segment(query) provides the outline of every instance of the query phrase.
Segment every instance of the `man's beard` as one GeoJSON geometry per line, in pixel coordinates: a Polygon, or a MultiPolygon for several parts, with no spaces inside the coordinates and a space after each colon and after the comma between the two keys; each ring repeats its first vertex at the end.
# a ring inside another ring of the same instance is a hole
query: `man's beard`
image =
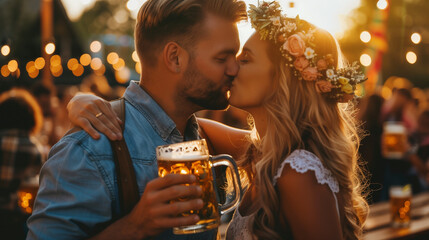
{"type": "Polygon", "coordinates": [[[211,80],[205,77],[195,66],[192,61],[184,74],[184,80],[185,84],[183,85],[182,92],[187,100],[205,109],[212,110],[221,110],[226,109],[229,105],[227,95],[224,91],[224,88],[227,84],[231,84],[232,79],[225,80],[224,84],[219,85],[215,83],[211,80]]]}

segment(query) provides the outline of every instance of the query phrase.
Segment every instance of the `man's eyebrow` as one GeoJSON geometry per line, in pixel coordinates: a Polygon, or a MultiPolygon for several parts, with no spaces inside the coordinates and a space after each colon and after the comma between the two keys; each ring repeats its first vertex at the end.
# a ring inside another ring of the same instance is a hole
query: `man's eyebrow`
{"type": "Polygon", "coordinates": [[[226,49],[221,51],[217,54],[235,55],[236,55],[238,51],[235,49],[226,49]]]}

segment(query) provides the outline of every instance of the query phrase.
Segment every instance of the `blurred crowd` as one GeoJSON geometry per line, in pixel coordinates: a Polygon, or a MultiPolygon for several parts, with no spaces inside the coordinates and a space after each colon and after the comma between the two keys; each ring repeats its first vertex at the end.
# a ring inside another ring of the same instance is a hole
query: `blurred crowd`
{"type": "MultiPolygon", "coordinates": [[[[40,169],[47,157],[49,150],[67,131],[71,127],[68,119],[67,104],[74,95],[79,92],[90,92],[109,100],[121,97],[126,87],[120,86],[113,88],[104,80],[96,79],[90,79],[79,85],[65,86],[57,86],[53,89],[38,83],[31,86],[17,88],[10,85],[0,84],[0,216],[0,232],[26,233],[25,221],[31,212],[31,204],[36,196],[28,195],[22,196],[17,193],[32,181],[37,193],[37,176],[40,169]]],[[[360,148],[361,159],[367,171],[361,176],[367,178],[367,187],[368,201],[372,203],[388,200],[388,190],[390,186],[411,184],[414,194],[429,190],[429,110],[428,106],[429,92],[426,92],[425,97],[415,95],[411,88],[398,88],[392,87],[388,95],[376,93],[365,96],[358,101],[358,110],[356,117],[362,123],[363,135],[360,148]],[[393,123],[403,127],[404,131],[405,141],[401,143],[403,148],[402,154],[394,157],[385,154],[385,146],[386,125],[393,123]]],[[[197,116],[213,119],[235,127],[249,129],[248,113],[232,107],[225,111],[200,111],[197,116]]],[[[425,91],[420,89],[420,93],[425,91]]]]}
{"type": "Polygon", "coordinates": [[[362,162],[367,166],[365,175],[368,180],[368,201],[371,203],[389,200],[389,188],[392,186],[401,186],[410,185],[414,194],[429,190],[429,109],[427,106],[427,97],[419,98],[413,95],[409,88],[393,88],[389,97],[385,99],[380,94],[373,94],[362,98],[358,106],[359,111],[357,117],[362,121],[363,135],[366,135],[361,141],[360,151],[362,162]],[[390,152],[393,144],[396,149],[393,155],[390,152]],[[391,130],[398,138],[391,138],[391,130]]]}

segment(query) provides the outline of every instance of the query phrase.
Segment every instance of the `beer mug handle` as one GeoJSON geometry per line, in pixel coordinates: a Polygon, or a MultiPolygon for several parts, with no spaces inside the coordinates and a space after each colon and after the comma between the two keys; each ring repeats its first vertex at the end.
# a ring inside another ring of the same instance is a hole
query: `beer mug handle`
{"type": "Polygon", "coordinates": [[[210,156],[210,161],[212,162],[213,166],[213,167],[222,166],[227,166],[230,170],[232,174],[232,178],[234,186],[235,195],[235,199],[232,202],[223,204],[220,208],[220,211],[221,215],[228,213],[234,210],[238,205],[242,198],[242,190],[241,183],[237,166],[235,162],[231,156],[226,154],[220,154],[222,155],[210,156]]]}

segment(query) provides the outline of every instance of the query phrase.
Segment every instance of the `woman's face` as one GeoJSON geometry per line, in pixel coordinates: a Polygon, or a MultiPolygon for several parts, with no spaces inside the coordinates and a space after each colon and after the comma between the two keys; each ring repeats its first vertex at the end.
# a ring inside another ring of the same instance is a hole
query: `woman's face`
{"type": "Polygon", "coordinates": [[[231,95],[229,101],[230,105],[246,110],[254,108],[261,107],[268,94],[270,93],[272,80],[272,64],[268,56],[267,51],[268,44],[266,41],[260,40],[260,36],[258,33],[254,33],[245,44],[241,53],[238,57],[238,61],[240,65],[240,69],[238,74],[233,82],[231,89],[231,95]]]}

